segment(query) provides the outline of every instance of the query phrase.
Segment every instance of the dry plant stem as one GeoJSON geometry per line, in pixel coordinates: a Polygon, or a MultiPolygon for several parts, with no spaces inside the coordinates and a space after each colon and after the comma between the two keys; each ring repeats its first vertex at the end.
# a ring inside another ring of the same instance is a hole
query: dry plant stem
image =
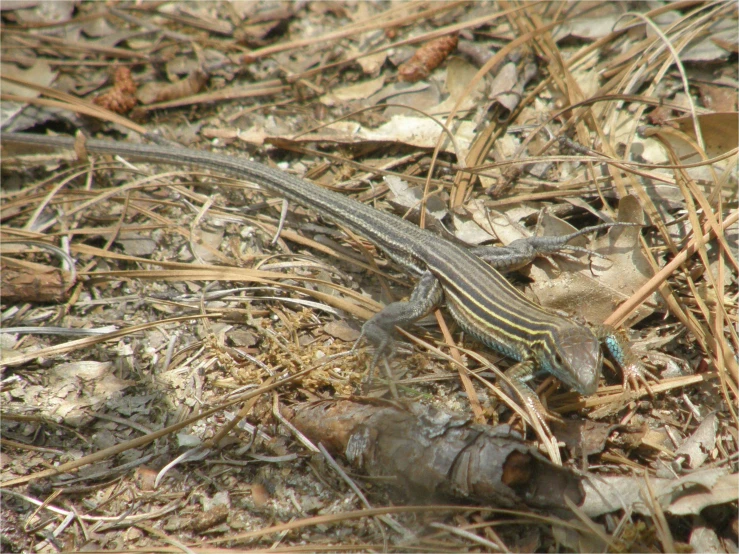
{"type": "Polygon", "coordinates": [[[619,550],[617,545],[614,543],[613,538],[605,533],[599,524],[597,524],[589,517],[569,498],[565,496],[563,499],[566,505],[589,530],[591,534],[598,537],[602,542],[610,547],[614,553],[619,550]]]}
{"type": "MultiPolygon", "coordinates": [[[[249,414],[256,404],[260,397],[256,396],[247,401],[241,408],[237,414],[230,421],[223,425],[221,427],[215,436],[203,443],[203,448],[208,448],[208,449],[217,447],[220,441],[243,419],[249,414]]],[[[266,386],[271,385],[274,381],[274,377],[270,375],[261,386],[266,386]]]]}
{"type": "MultiPolygon", "coordinates": [[[[666,265],[627,300],[604,321],[605,325],[620,326],[632,312],[643,302],[679,267],[702,246],[714,238],[716,232],[712,229],[703,235],[692,238],[685,248],[674,257],[671,262],[666,265]]],[[[721,233],[739,220],[739,212],[733,212],[721,224],[721,233]]]]}
{"type": "MultiPolygon", "coordinates": [[[[657,84],[661,82],[663,77],[675,61],[683,79],[683,89],[689,100],[689,106],[696,132],[701,133],[697,123],[696,110],[688,86],[687,79],[678,55],[663,33],[657,29],[657,36],[651,43],[649,48],[658,44],[657,37],[662,39],[662,46],[668,48],[673,56],[665,61],[645,94],[650,96],[656,88],[657,84]]],[[[662,220],[658,217],[656,208],[640,182],[632,179],[631,183],[646,208],[651,221],[657,225],[666,243],[674,252],[675,248],[662,220]]],[[[642,68],[640,63],[645,53],[636,57],[633,63],[634,73],[638,73],[642,68]]],[[[643,112],[644,107],[640,106],[635,115],[637,122],[643,112]]],[[[647,17],[644,22],[653,27],[651,20],[647,17]]],[[[631,90],[633,83],[629,82],[626,86],[627,90],[631,90]]],[[[605,149],[607,145],[605,138],[600,136],[605,149]]],[[[678,23],[674,23],[668,31],[677,28],[678,23]]],[[[632,131],[632,138],[637,129],[636,125],[632,131]]],[[[662,51],[659,47],[655,56],[662,51]]],[[[613,158],[613,152],[606,152],[613,158]]],[[[616,118],[615,108],[613,114],[613,119],[616,118]]],[[[631,144],[633,140],[629,139],[627,144],[631,144]]],[[[693,13],[684,17],[693,17],[693,13]]],[[[683,47],[687,44],[687,40],[683,42],[683,47]]],[[[624,73],[624,81],[628,74],[624,73]]],[[[702,140],[698,134],[699,140],[702,140]]]]}
{"type": "MultiPolygon", "coordinates": [[[[688,169],[708,166],[731,158],[739,153],[739,148],[735,148],[723,154],[700,162],[688,164],[662,164],[658,165],[611,158],[601,153],[590,155],[561,155],[539,156],[525,160],[517,159],[512,159],[489,163],[473,168],[466,169],[465,171],[479,173],[486,170],[516,165],[529,164],[536,162],[554,163],[559,162],[570,162],[608,164],[641,177],[661,183],[676,185],[675,179],[662,174],[649,172],[638,169],[642,167],[664,169],[688,169]]],[[[511,202],[510,198],[496,201],[497,202],[511,202]]],[[[607,178],[599,177],[598,182],[603,182],[607,178]]],[[[552,186],[559,186],[559,183],[548,183],[552,186]]],[[[570,186],[581,186],[585,183],[578,183],[570,186]]],[[[549,192],[550,197],[559,191],[549,192]]],[[[535,129],[542,130],[545,126],[540,126],[535,129]]],[[[537,180],[535,184],[547,183],[537,180]]],[[[569,189],[564,189],[564,195],[569,192],[569,189]]],[[[649,130],[643,130],[643,134],[648,134],[649,130]]],[[[547,145],[552,145],[555,141],[549,141],[547,145]]],[[[609,100],[610,98],[604,97],[599,100],[609,100]]]]}
{"type": "MultiPolygon", "coordinates": [[[[620,325],[630,313],[656,290],[676,269],[705,244],[713,238],[715,230],[711,230],[698,238],[694,237],[678,255],[624,303],[606,320],[605,325],[620,325]]],[[[710,345],[709,352],[714,352],[714,358],[719,367],[725,366],[730,373],[735,383],[739,383],[739,370],[736,359],[729,353],[730,349],[724,346],[723,332],[720,333],[706,337],[706,341],[710,345]],[[723,355],[721,359],[717,358],[719,354],[723,355]]],[[[739,220],[739,212],[734,212],[725,219],[721,226],[721,233],[739,220]]],[[[726,402],[734,418],[737,418],[731,402],[726,402]]]]}
{"type": "Polygon", "coordinates": [[[457,363],[458,374],[468,398],[473,415],[475,423],[485,423],[482,407],[478,396],[470,379],[467,374],[466,368],[455,342],[439,308],[434,311],[434,315],[438,323],[446,344],[450,346],[450,354],[457,363]]]}
{"type": "MultiPolygon", "coordinates": [[[[189,42],[193,39],[188,35],[171,31],[159,25],[150,24],[146,21],[129,13],[125,10],[109,6],[108,9],[110,14],[120,18],[134,26],[158,33],[162,36],[176,42],[189,42]]],[[[172,15],[157,10],[156,16],[165,18],[172,15]]]]}
{"type": "MultiPolygon", "coordinates": [[[[656,88],[657,83],[662,82],[662,78],[675,61],[683,79],[683,89],[689,100],[691,114],[697,135],[701,141],[697,120],[695,107],[689,90],[686,76],[677,52],[663,33],[657,29],[656,32],[657,36],[652,41],[649,48],[658,44],[657,38],[662,39],[662,46],[670,50],[672,57],[664,62],[651,84],[646,94],[650,96],[656,88]]],[[[647,210],[650,218],[659,228],[667,245],[674,250],[670,237],[665,228],[661,218],[657,217],[657,210],[639,181],[631,179],[631,183],[647,210]]],[[[643,68],[639,65],[644,55],[643,54],[635,58],[632,66],[637,74],[643,68]]],[[[614,158],[613,152],[604,136],[600,134],[601,141],[607,151],[610,147],[609,157],[614,158]]],[[[648,14],[643,17],[637,14],[636,16],[643,19],[647,25],[654,27],[648,14]]],[[[676,29],[683,20],[679,20],[670,27],[667,32],[676,29]]],[[[641,116],[644,107],[640,107],[635,116],[637,121],[641,116]]],[[[686,15],[683,19],[691,18],[703,8],[686,15]]],[[[633,83],[626,84],[627,90],[631,90],[633,83]]],[[[682,47],[687,46],[688,40],[682,41],[682,47]]],[[[656,55],[662,52],[659,47],[656,55]]],[[[617,117],[614,110],[613,118],[617,117]]],[[[628,73],[624,73],[625,80],[628,73]]],[[[627,144],[632,144],[630,139],[627,144]]]]}
{"type": "MultiPolygon", "coordinates": [[[[281,273],[260,271],[243,268],[227,268],[216,266],[212,268],[201,269],[189,267],[176,272],[136,270],[97,272],[93,276],[116,279],[122,277],[166,281],[195,280],[212,281],[216,280],[227,281],[250,281],[265,284],[303,293],[330,306],[337,308],[362,319],[369,319],[374,313],[364,308],[359,305],[328,294],[281,282],[286,279],[293,279],[297,276],[281,273]]],[[[346,296],[353,297],[362,304],[375,307],[380,305],[369,299],[361,297],[356,291],[323,280],[306,277],[299,277],[304,281],[329,286],[346,296]]]]}
{"type": "MultiPolygon", "coordinates": [[[[149,130],[136,124],[128,119],[94,104],[92,102],[82,99],[70,94],[47,87],[41,86],[26,80],[6,75],[0,75],[0,80],[4,80],[37,92],[52,99],[59,101],[55,106],[75,112],[79,110],[90,110],[88,111],[79,111],[92,117],[118,124],[145,135],[149,130]]],[[[48,100],[34,97],[19,97],[17,101],[26,103],[44,105],[41,101],[53,102],[48,100]]],[[[3,99],[4,97],[13,98],[15,95],[2,95],[3,99]]],[[[54,107],[54,103],[49,105],[54,107]]]]}
{"type": "MultiPolygon", "coordinates": [[[[703,350],[707,352],[706,337],[708,334],[706,329],[702,322],[698,320],[692,312],[678,300],[672,288],[666,278],[659,286],[657,290],[666,303],[668,309],[679,322],[684,325],[687,329],[695,338],[703,350]]],[[[658,273],[661,269],[651,250],[642,236],[640,239],[642,250],[651,266],[652,270],[654,274],[658,273]]]]}
{"type": "MultiPolygon", "coordinates": [[[[681,76],[683,87],[690,110],[695,132],[701,151],[706,151],[697,117],[693,95],[690,94],[689,83],[684,67],[679,57],[679,53],[662,31],[648,16],[633,12],[624,15],[630,15],[643,20],[662,41],[665,48],[669,50],[671,54],[671,60],[666,61],[662,68],[654,80],[653,88],[661,81],[663,76],[674,62],[681,76]]],[[[720,13],[723,9],[719,6],[714,12],[703,15],[704,20],[720,13]]],[[[687,46],[693,37],[688,37],[682,42],[681,49],[687,46]]],[[[667,29],[668,32],[678,24],[676,23],[667,29]]],[[[691,12],[686,18],[695,15],[695,12],[691,12]]],[[[725,5],[730,9],[732,9],[731,5],[725,5]]]]}
{"type": "Polygon", "coordinates": [[[267,96],[272,96],[286,91],[290,88],[283,85],[277,80],[271,80],[242,87],[232,87],[221,90],[196,94],[175,100],[165,101],[138,107],[136,108],[142,112],[188,106],[196,104],[203,104],[219,102],[230,100],[237,100],[267,96]]]}
{"type": "MultiPolygon", "coordinates": [[[[126,217],[129,213],[129,208],[131,204],[131,191],[128,191],[124,197],[124,203],[120,214],[105,244],[102,248],[107,251],[110,250],[120,235],[121,230],[125,223],[126,217]]],[[[91,166],[91,172],[94,171],[94,166],[91,166]]],[[[89,271],[89,266],[84,270],[89,271]]]]}
{"type": "MultiPolygon", "coordinates": [[[[149,265],[158,265],[165,268],[178,269],[188,272],[195,270],[197,272],[188,277],[216,280],[221,279],[220,274],[226,270],[226,279],[235,280],[251,280],[273,284],[280,280],[289,277],[282,273],[234,268],[225,269],[220,266],[207,265],[197,266],[186,263],[153,260],[120,254],[80,243],[70,246],[70,250],[75,253],[111,259],[137,262],[149,265]],[[239,277],[238,272],[246,272],[239,277]],[[206,272],[212,272],[209,277],[206,272]]],[[[348,296],[377,311],[381,305],[349,289],[340,286],[344,296],[348,296]]],[[[83,203],[85,207],[115,195],[117,191],[143,187],[143,185],[135,186],[125,185],[116,189],[111,189],[96,196],[93,200],[83,203]]],[[[348,309],[349,313],[365,319],[371,316],[370,312],[350,303],[343,302],[341,309],[348,309]]],[[[25,233],[11,229],[7,232],[15,236],[41,240],[45,237],[38,233],[25,233]]],[[[128,271],[100,274],[89,275],[96,278],[106,276],[113,278],[132,276],[128,271]]],[[[290,233],[290,239],[301,244],[305,243],[306,239],[285,229],[284,235],[290,233]]],[[[145,278],[162,278],[163,274],[155,272],[151,273],[146,271],[138,276],[145,278]]],[[[337,285],[318,279],[306,278],[310,282],[333,287],[337,285]]],[[[370,271],[376,271],[374,267],[362,265],[354,259],[349,259],[352,263],[357,264],[370,271]]],[[[79,212],[83,207],[79,206],[73,210],[69,210],[66,215],[70,215],[79,212]]],[[[317,249],[331,253],[332,251],[321,245],[317,245],[317,249]]],[[[188,236],[187,232],[182,230],[183,236],[188,236]]],[[[306,290],[298,286],[295,290],[306,290]]],[[[163,277],[174,279],[178,276],[163,277]]],[[[80,230],[74,232],[79,235],[80,230]]],[[[320,298],[325,298],[319,293],[320,298]]]]}
{"type": "MultiPolygon", "coordinates": [[[[315,241],[285,227],[281,232],[281,237],[295,244],[308,247],[314,250],[355,266],[376,276],[386,282],[391,281],[397,284],[404,285],[408,283],[405,280],[388,274],[376,265],[375,258],[370,255],[362,245],[362,242],[356,239],[356,235],[351,235],[355,240],[355,244],[366,257],[368,263],[363,263],[356,258],[349,256],[326,245],[320,242],[315,241]]],[[[264,226],[268,229],[274,229],[273,225],[269,224],[264,226]]],[[[349,233],[348,229],[344,229],[345,232],[349,233]]]]}
{"type": "Polygon", "coordinates": [[[132,525],[146,532],[151,535],[160,539],[178,550],[180,550],[186,554],[196,554],[196,552],[189,548],[183,543],[171,537],[164,532],[149,525],[145,525],[141,523],[137,523],[132,525]]]}
{"type": "Polygon", "coordinates": [[[261,537],[265,535],[304,528],[312,526],[334,524],[339,522],[381,515],[422,512],[447,512],[452,513],[473,511],[488,514],[497,514],[517,517],[528,521],[551,525],[555,525],[564,529],[570,529],[582,533],[589,533],[588,529],[577,523],[531,513],[514,510],[475,506],[433,505],[426,505],[422,506],[403,506],[376,508],[310,517],[281,524],[255,531],[200,541],[190,546],[198,546],[235,541],[242,541],[261,537]]]}
{"type": "MultiPolygon", "coordinates": [[[[610,404],[623,404],[624,399],[623,388],[619,385],[602,387],[599,390],[599,396],[595,396],[579,400],[561,407],[560,412],[566,412],[582,410],[584,408],[591,408],[603,406],[610,404]]],[[[669,379],[663,379],[658,383],[654,383],[650,385],[651,391],[654,395],[661,393],[673,391],[676,389],[683,388],[702,383],[707,383],[718,378],[718,372],[713,372],[696,375],[683,376],[669,379]]],[[[640,399],[652,395],[646,390],[640,391],[629,394],[629,399],[640,399]]]]}
{"type": "MultiPolygon", "coordinates": [[[[290,80],[305,79],[314,75],[324,73],[328,70],[344,66],[364,57],[371,56],[381,52],[420,42],[425,42],[446,35],[456,33],[465,29],[469,29],[484,25],[503,17],[505,13],[497,12],[464,22],[454,24],[439,28],[433,31],[392,43],[370,51],[346,58],[340,61],[317,67],[292,76],[290,80]]],[[[269,47],[251,52],[249,56],[257,55],[261,57],[275,52],[264,53],[266,49],[279,47],[283,50],[301,47],[294,42],[287,45],[269,47]]],[[[304,39],[317,43],[326,41],[326,35],[310,39],[304,39]]],[[[386,22],[381,26],[385,28],[393,23],[386,22]]],[[[349,36],[354,36],[357,31],[353,31],[349,36]]],[[[407,7],[403,4],[403,10],[407,11],[407,7]]]]}
{"type": "MultiPolygon", "coordinates": [[[[301,39],[265,47],[251,51],[247,55],[252,61],[281,52],[302,48],[316,44],[321,44],[349,37],[355,37],[361,33],[384,28],[401,27],[452,9],[465,3],[458,1],[435,6],[415,14],[407,15],[409,5],[396,6],[365,21],[356,24],[344,26],[341,30],[307,39],[301,39]],[[396,12],[401,16],[395,19],[388,19],[388,17],[395,17],[396,12]]],[[[429,39],[416,39],[420,41],[429,39]]]]}
{"type": "MultiPolygon", "coordinates": [[[[589,98],[565,107],[553,112],[544,122],[533,128],[522,142],[518,150],[522,152],[532,139],[536,136],[548,125],[570,111],[575,110],[575,115],[565,122],[559,132],[559,136],[564,136],[569,129],[585,114],[587,109],[594,104],[603,102],[622,101],[645,104],[656,107],[661,106],[677,111],[687,111],[684,107],[665,103],[641,95],[625,94],[606,94],[603,87],[599,93],[589,98]]],[[[631,167],[652,167],[653,164],[642,163],[617,159],[613,160],[600,153],[603,159],[594,160],[603,163],[612,163],[617,162],[625,165],[621,169],[629,171],[631,167]]],[[[554,161],[553,157],[542,158],[541,153],[549,149],[559,138],[553,137],[536,153],[532,153],[530,157],[537,161],[554,161]]],[[[503,166],[512,164],[531,163],[533,159],[528,159],[524,161],[513,159],[482,166],[483,169],[503,166]]],[[[657,174],[637,174],[645,177],[668,183],[673,183],[657,174]]],[[[524,105],[530,102],[536,92],[541,92],[538,88],[519,104],[524,105]]],[[[709,160],[709,162],[717,162],[733,154],[726,154],[709,160]]],[[[703,163],[696,164],[684,164],[680,166],[688,168],[706,165],[703,163]]],[[[674,167],[660,164],[659,168],[672,168],[674,167]]],[[[698,109],[699,113],[709,113],[708,111],[698,109]]],[[[558,157],[562,159],[571,159],[568,157],[558,157]]]]}
{"type": "MultiPolygon", "coordinates": [[[[566,67],[574,69],[580,60],[584,59],[591,53],[610,43],[633,27],[627,25],[590,44],[567,60],[566,67]]],[[[577,104],[562,109],[533,131],[523,142],[520,148],[521,152],[525,151],[525,147],[533,137],[537,136],[540,131],[553,120],[559,117],[567,111],[580,105],[587,105],[599,97],[604,95],[604,91],[610,90],[615,80],[603,86],[591,99],[587,99],[577,104]]],[[[520,102],[515,113],[511,115],[511,119],[515,119],[522,109],[533,101],[550,84],[554,77],[551,75],[536,87],[531,93],[520,102]]],[[[702,3],[691,0],[681,2],[677,2],[651,10],[646,16],[655,17],[667,11],[674,9],[678,10],[687,8],[702,3]]],[[[582,112],[566,122],[560,133],[564,134],[582,116],[582,112]]],[[[545,144],[538,153],[533,153],[533,157],[537,157],[554,143],[554,139],[545,144]]],[[[634,95],[614,95],[616,96],[624,96],[623,100],[635,99],[632,101],[649,101],[645,99],[639,100],[640,97],[634,95]]],[[[664,105],[660,100],[654,100],[654,105],[664,105]]],[[[674,109],[683,109],[681,106],[674,109]]],[[[631,54],[628,59],[632,58],[631,54]]]]}
{"type": "MultiPolygon", "coordinates": [[[[570,110],[580,107],[564,125],[560,132],[563,136],[569,128],[577,125],[583,117],[589,117],[591,104],[613,98],[613,95],[598,97],[611,86],[607,84],[599,90],[596,96],[592,98],[576,102],[554,114],[545,122],[535,129],[524,141],[520,148],[522,152],[526,144],[535,136],[550,122],[570,110]]],[[[650,218],[658,227],[668,245],[672,246],[669,234],[664,224],[657,215],[657,211],[650,198],[637,181],[632,180],[632,184],[650,218]]],[[[654,179],[660,177],[653,175],[647,175],[613,162],[614,166],[625,171],[634,173],[654,179]]],[[[557,139],[553,138],[541,148],[540,152],[545,152],[557,139]]],[[[622,196],[626,193],[622,185],[617,179],[616,185],[622,196]]],[[[522,104],[532,98],[540,88],[538,87],[522,104]]],[[[606,159],[615,160],[614,156],[606,156],[606,159]]],[[[599,128],[591,116],[591,123],[599,128]]],[[[601,140],[607,143],[600,132],[601,140]]],[[[617,178],[618,174],[611,174],[617,178]]],[[[570,67],[567,65],[562,68],[570,67]]]]}
{"type": "MultiPolygon", "coordinates": [[[[688,111],[691,115],[695,126],[697,131],[697,121],[696,114],[700,111],[694,104],[685,80],[683,78],[683,87],[684,91],[688,96],[690,104],[688,111]]],[[[653,84],[648,89],[647,94],[652,94],[656,87],[657,83],[661,82],[661,78],[667,70],[670,65],[664,65],[659,76],[653,80],[653,84]]],[[[640,105],[634,115],[635,121],[640,121],[644,111],[644,107],[640,105]]],[[[617,118],[616,105],[614,105],[611,115],[611,123],[610,127],[613,129],[617,118]]],[[[625,143],[630,146],[633,142],[634,134],[638,131],[638,127],[634,127],[625,143]]],[[[673,56],[683,76],[684,78],[684,73],[677,57],[673,56]]],[[[668,32],[672,29],[676,28],[677,24],[683,20],[680,20],[669,27],[668,32]]],[[[649,48],[656,43],[656,37],[649,43],[649,48]]],[[[686,16],[691,17],[701,9],[686,16]]],[[[646,14],[646,18],[651,18],[651,14],[646,14]]],[[[683,41],[683,48],[687,43],[687,41],[683,41]]],[[[669,240],[668,245],[672,246],[669,240]]],[[[626,74],[623,75],[625,80],[626,74]]],[[[701,114],[704,111],[700,110],[701,114]]],[[[663,35],[658,36],[663,37],[663,35]]]]}
{"type": "MultiPolygon", "coordinates": [[[[469,377],[473,377],[490,390],[507,405],[510,410],[515,413],[533,429],[534,425],[527,411],[498,388],[475,373],[469,370],[465,364],[460,362],[440,349],[401,329],[401,334],[412,343],[457,366],[458,370],[464,371],[469,377]]],[[[507,375],[499,370],[495,366],[491,365],[489,361],[474,350],[465,348],[457,345],[456,349],[475,360],[482,366],[493,371],[499,379],[508,385],[513,386],[507,375]]]]}
{"type": "MultiPolygon", "coordinates": [[[[730,320],[723,302],[724,292],[723,288],[719,287],[710,270],[710,263],[704,242],[697,250],[705,269],[704,276],[715,292],[717,300],[714,317],[703,299],[690,274],[686,273],[686,279],[695,300],[709,328],[708,336],[711,337],[713,359],[718,371],[724,399],[735,421],[739,425],[739,420],[729,393],[729,387],[735,397],[737,396],[738,372],[735,356],[728,354],[731,350],[726,341],[723,331],[725,322],[730,320]],[[725,365],[728,361],[733,381],[725,379],[725,365]]],[[[716,230],[717,225],[712,210],[701,193],[693,184],[688,174],[683,170],[679,170],[676,178],[685,199],[689,218],[693,229],[701,228],[698,214],[692,198],[697,198],[712,229],[716,234],[722,247],[721,261],[726,254],[731,261],[734,259],[723,238],[721,230],[716,230]]],[[[677,155],[667,141],[663,141],[663,145],[674,163],[679,161],[677,155]]],[[[690,145],[697,151],[705,157],[701,147],[689,141],[690,145]]],[[[736,334],[733,328],[729,326],[733,338],[736,345],[736,334]]]]}
{"type": "Polygon", "coordinates": [[[654,490],[650,482],[648,471],[644,470],[644,481],[646,490],[645,499],[652,512],[652,520],[655,525],[659,539],[662,543],[665,552],[677,552],[673,538],[671,534],[670,528],[662,508],[658,499],[656,498],[654,490]]]}
{"type": "Polygon", "coordinates": [[[274,418],[281,424],[285,426],[294,437],[309,451],[317,454],[321,452],[321,449],[317,446],[288,419],[282,413],[279,407],[279,401],[277,393],[273,391],[272,400],[272,413],[274,418]]]}
{"type": "MultiPolygon", "coordinates": [[[[0,361],[0,368],[18,365],[43,357],[58,356],[79,349],[84,348],[107,341],[130,335],[135,332],[146,330],[162,324],[171,323],[176,323],[200,318],[203,316],[193,315],[188,316],[181,316],[152,322],[134,326],[102,335],[89,337],[84,338],[45,348],[17,356],[10,360],[4,361],[0,361]]],[[[211,313],[207,317],[220,317],[221,313],[211,313]]]]}
{"type": "MultiPolygon", "coordinates": [[[[552,69],[551,74],[553,80],[561,92],[568,100],[567,104],[571,105],[583,100],[585,96],[578,83],[573,77],[568,65],[563,60],[556,45],[552,39],[551,35],[548,31],[534,38],[534,43],[539,45],[540,52],[549,60],[549,64],[552,69]]],[[[520,27],[526,30],[532,26],[536,28],[543,25],[537,14],[531,13],[529,17],[519,17],[520,27]]],[[[587,143],[589,133],[583,121],[579,121],[573,124],[581,143],[587,143]]],[[[588,110],[585,115],[592,127],[597,125],[595,119],[588,110]]],[[[587,171],[591,176],[591,180],[597,182],[592,164],[588,164],[587,171]]],[[[602,198],[604,205],[608,204],[602,198]]],[[[621,196],[626,195],[622,192],[621,196]]]]}
{"type": "MultiPolygon", "coordinates": [[[[693,199],[697,197],[705,216],[721,247],[723,255],[727,256],[732,263],[736,266],[736,261],[733,256],[713,212],[713,208],[707,204],[706,200],[697,188],[691,185],[691,180],[688,174],[684,171],[679,170],[676,180],[680,187],[686,202],[689,218],[693,229],[701,229],[700,220],[693,199]]],[[[704,273],[705,278],[717,293],[718,302],[717,307],[724,319],[729,319],[723,304],[723,290],[719,289],[711,271],[709,270],[704,273]]],[[[704,244],[697,249],[697,251],[705,268],[710,268],[710,261],[704,244]]],[[[708,310],[696,289],[694,293],[707,321],[711,319],[708,310]]],[[[669,144],[665,142],[664,146],[672,159],[677,161],[677,155],[669,144]]],[[[692,289],[697,287],[688,273],[686,276],[692,289]]],[[[720,329],[713,329],[714,333],[720,333],[720,329]]]]}
{"type": "MultiPolygon", "coordinates": [[[[328,70],[333,68],[342,67],[363,57],[370,56],[390,49],[394,49],[402,46],[430,40],[441,36],[458,32],[465,29],[469,29],[489,23],[504,16],[505,13],[498,12],[492,15],[488,15],[462,23],[451,25],[437,29],[431,32],[400,41],[336,62],[305,71],[292,77],[292,80],[300,79],[315,75],[324,73],[328,70]]],[[[532,2],[529,7],[540,2],[532,2]]],[[[523,6],[516,10],[526,9],[523,6]]]]}
{"type": "MultiPolygon", "coordinates": [[[[330,454],[323,444],[319,443],[318,447],[328,464],[341,478],[351,489],[357,496],[366,509],[371,509],[372,507],[367,499],[358,486],[341,467],[330,454]]],[[[408,533],[408,530],[403,528],[389,516],[384,515],[373,518],[385,542],[387,538],[384,528],[379,522],[383,522],[402,536],[408,533]]]]}
{"type": "MultiPolygon", "coordinates": [[[[163,516],[181,508],[181,503],[178,501],[174,501],[162,508],[138,516],[124,515],[123,519],[119,516],[90,516],[69,511],[65,511],[53,506],[45,506],[49,511],[60,515],[66,515],[72,512],[80,522],[92,522],[96,524],[95,531],[102,532],[112,528],[127,526],[139,521],[143,521],[147,519],[155,519],[163,516]]],[[[101,509],[115,497],[111,496],[97,507],[101,509]]],[[[24,499],[33,505],[38,503],[35,499],[27,497],[24,499]]],[[[13,491],[8,491],[12,494],[18,495],[13,491]]]]}
{"type": "MultiPolygon", "coordinates": [[[[674,129],[664,127],[651,130],[647,135],[659,140],[675,167],[676,173],[675,180],[688,203],[689,213],[694,228],[700,228],[696,211],[692,201],[693,197],[697,200],[703,212],[704,216],[714,231],[724,253],[735,270],[739,272],[739,264],[734,256],[732,249],[728,244],[722,232],[719,232],[720,226],[716,215],[722,213],[706,197],[683,167],[679,165],[680,159],[667,137],[674,135],[691,146],[702,159],[711,173],[713,182],[718,183],[719,179],[710,163],[704,149],[700,144],[696,144],[690,137],[674,129]]],[[[708,263],[702,248],[700,253],[707,268],[708,263]]]]}
{"type": "MultiPolygon", "coordinates": [[[[73,42],[51,36],[40,34],[31,34],[6,27],[3,29],[4,41],[8,41],[11,37],[20,36],[24,40],[31,38],[35,39],[40,43],[45,43],[51,45],[58,55],[60,49],[66,49],[87,54],[99,54],[118,59],[132,59],[140,62],[144,62],[148,60],[148,56],[131,50],[109,47],[91,46],[89,42],[75,41],[73,42]]],[[[43,48],[40,44],[35,48],[43,48]]]]}
{"type": "MultiPolygon", "coordinates": [[[[282,141],[273,141],[274,144],[282,149],[302,155],[315,157],[333,161],[362,171],[372,175],[395,176],[408,182],[421,185],[426,183],[426,178],[417,177],[376,167],[358,162],[339,155],[337,155],[302,146],[297,146],[293,144],[282,141]]],[[[441,187],[446,186],[444,182],[434,179],[431,183],[437,187],[441,187]]],[[[405,158],[409,159],[419,156],[416,154],[411,154],[405,158]]],[[[391,166],[402,165],[391,161],[387,165],[391,166]]]]}
{"type": "Polygon", "coordinates": [[[496,551],[511,552],[497,536],[498,542],[491,542],[465,529],[439,523],[431,523],[429,527],[445,531],[453,535],[457,535],[482,546],[487,548],[491,552],[496,551]]]}

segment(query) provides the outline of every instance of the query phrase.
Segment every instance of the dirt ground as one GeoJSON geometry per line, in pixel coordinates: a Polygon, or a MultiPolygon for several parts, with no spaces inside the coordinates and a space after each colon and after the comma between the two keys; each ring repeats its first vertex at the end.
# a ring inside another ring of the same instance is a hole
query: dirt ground
{"type": "Polygon", "coordinates": [[[736,3],[666,2],[26,2],[2,5],[1,371],[1,551],[282,552],[737,552],[737,514],[737,262],[738,32],[736,3]],[[541,418],[521,402],[506,371],[517,363],[465,334],[444,305],[399,334],[394,355],[373,366],[375,347],[361,335],[362,324],[386,304],[409,297],[417,279],[374,244],[331,218],[228,175],[194,166],[147,163],[93,152],[84,137],[140,144],[160,143],[254,160],[427,228],[443,241],[500,247],[530,236],[558,236],[601,223],[622,222],[572,239],[576,249],[541,257],[505,275],[530,300],[596,333],[608,325],[632,348],[644,378],[624,379],[619,363],[607,354],[596,394],[581,395],[544,370],[531,380],[547,416],[541,418]],[[12,140],[15,132],[78,138],[70,148],[42,148],[12,140]]]}

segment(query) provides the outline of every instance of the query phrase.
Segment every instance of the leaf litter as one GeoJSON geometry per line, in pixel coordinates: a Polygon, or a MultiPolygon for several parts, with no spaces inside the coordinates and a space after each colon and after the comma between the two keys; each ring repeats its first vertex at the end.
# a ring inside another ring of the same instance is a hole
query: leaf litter
{"type": "Polygon", "coordinates": [[[381,305],[409,294],[410,280],[362,237],[348,236],[298,206],[283,215],[253,189],[185,170],[92,159],[35,153],[3,150],[2,221],[3,330],[2,477],[4,546],[14,550],[157,548],[173,543],[196,551],[220,545],[247,549],[420,550],[736,550],[737,363],[736,296],[737,12],[734,4],[505,3],[325,4],[214,3],[118,4],[31,2],[3,8],[3,131],[77,131],[137,142],[137,133],[152,131],[198,149],[213,145],[299,174],[469,244],[504,244],[532,234],[560,234],[605,220],[641,223],[578,239],[582,246],[606,257],[542,258],[510,279],[538,302],[595,323],[628,324],[632,341],[658,377],[647,390],[623,391],[618,375],[607,368],[597,394],[587,399],[538,380],[547,409],[570,417],[549,436],[530,428],[493,375],[509,363],[460,333],[443,311],[436,322],[412,327],[413,343],[401,343],[390,369],[404,403],[345,397],[354,393],[380,398],[389,390],[386,375],[367,376],[371,350],[356,341],[361,322],[381,305]],[[460,432],[487,437],[496,463],[476,465],[471,451],[453,445],[460,432]],[[546,503],[530,501],[554,474],[584,494],[550,494],[546,503]],[[356,415],[331,425],[315,409],[330,413],[345,406],[378,412],[356,427],[356,415]],[[322,455],[303,434],[331,445],[333,433],[354,439],[322,455]],[[409,461],[455,460],[452,475],[409,461]],[[281,413],[306,413],[313,432],[290,424],[281,413]],[[402,63],[421,60],[410,84],[400,78],[402,63]],[[191,444],[207,446],[206,456],[177,460],[191,444]],[[410,481],[427,488],[421,500],[411,493],[410,481]],[[469,494],[486,486],[497,494],[469,494]]]}

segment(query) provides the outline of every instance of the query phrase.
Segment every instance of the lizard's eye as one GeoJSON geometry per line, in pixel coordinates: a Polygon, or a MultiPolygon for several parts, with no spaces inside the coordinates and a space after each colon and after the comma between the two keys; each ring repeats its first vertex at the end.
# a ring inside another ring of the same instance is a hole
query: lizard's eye
{"type": "Polygon", "coordinates": [[[564,363],[562,356],[559,353],[555,352],[554,357],[554,359],[557,365],[561,367],[562,365],[563,367],[564,363]]]}

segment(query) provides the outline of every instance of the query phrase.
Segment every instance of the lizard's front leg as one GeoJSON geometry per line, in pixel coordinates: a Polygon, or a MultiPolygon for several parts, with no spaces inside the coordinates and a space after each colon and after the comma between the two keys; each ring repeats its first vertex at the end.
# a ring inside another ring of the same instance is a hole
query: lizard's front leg
{"type": "Polygon", "coordinates": [[[419,280],[408,301],[398,301],[387,305],[364,324],[362,330],[362,335],[367,337],[377,348],[372,363],[374,368],[381,355],[391,354],[393,350],[393,334],[395,326],[403,328],[424,316],[441,303],[443,296],[443,290],[441,284],[433,273],[426,271],[419,280]]]}
{"type": "Polygon", "coordinates": [[[545,408],[535,391],[530,387],[529,382],[533,377],[536,366],[534,360],[525,360],[514,365],[505,371],[505,375],[511,382],[515,391],[508,391],[514,393],[520,400],[519,405],[523,405],[529,413],[535,416],[545,428],[548,428],[547,419],[561,423],[563,420],[558,415],[551,412],[545,408]]]}

